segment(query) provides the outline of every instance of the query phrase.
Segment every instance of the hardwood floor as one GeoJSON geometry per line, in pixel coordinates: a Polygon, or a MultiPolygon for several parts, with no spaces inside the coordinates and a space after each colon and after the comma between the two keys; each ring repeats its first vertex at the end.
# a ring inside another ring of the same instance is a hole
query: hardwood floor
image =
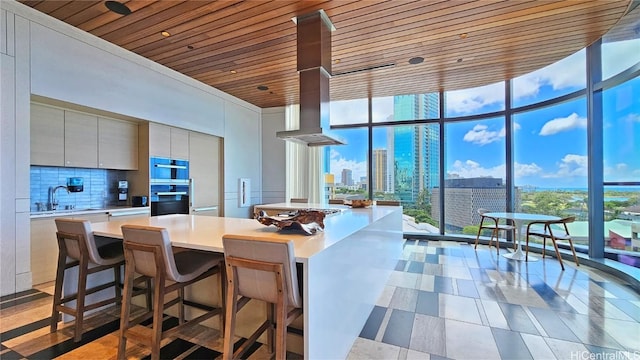
{"type": "MultiPolygon", "coordinates": [[[[511,261],[496,255],[495,250],[480,245],[477,252],[466,243],[406,240],[403,256],[390,278],[384,291],[348,355],[348,359],[562,359],[579,358],[636,359],[640,350],[640,295],[618,279],[598,270],[566,261],[564,272],[553,257],[527,263],[511,261]]],[[[51,283],[21,293],[2,297],[0,301],[0,359],[115,359],[118,341],[119,307],[113,306],[87,318],[82,341],[74,344],[72,330],[68,324],[60,324],[58,332],[49,333],[49,320],[53,291],[51,283]]],[[[199,326],[179,338],[164,340],[161,352],[161,358],[186,359],[213,359],[221,355],[222,340],[217,330],[199,326]]],[[[148,358],[149,350],[129,341],[126,355],[131,359],[148,358]]],[[[250,350],[249,359],[270,358],[266,347],[257,345],[250,350]]],[[[167,315],[165,324],[175,323],[177,319],[167,315]]],[[[302,358],[298,354],[289,353],[287,358],[302,358]]],[[[246,340],[238,338],[237,345],[246,340]]]]}

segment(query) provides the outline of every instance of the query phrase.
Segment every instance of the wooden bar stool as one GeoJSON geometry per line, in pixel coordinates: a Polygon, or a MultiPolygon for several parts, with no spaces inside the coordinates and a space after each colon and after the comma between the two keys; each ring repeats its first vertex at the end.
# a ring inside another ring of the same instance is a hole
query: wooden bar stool
{"type": "Polygon", "coordinates": [[[226,314],[224,338],[223,359],[242,358],[243,353],[253,344],[264,331],[268,330],[269,347],[272,353],[275,344],[275,359],[286,359],[286,344],[287,326],[302,314],[302,299],[300,295],[293,246],[293,242],[289,240],[249,238],[238,235],[223,235],[223,242],[228,283],[227,289],[226,314]],[[247,298],[261,300],[267,302],[267,319],[235,352],[233,351],[236,319],[237,312],[247,298]]]}
{"type": "Polygon", "coordinates": [[[124,359],[127,339],[131,338],[151,347],[151,359],[160,359],[160,340],[174,335],[185,328],[193,326],[216,315],[221,316],[221,331],[223,324],[223,286],[224,280],[222,268],[224,260],[224,255],[201,251],[189,250],[174,252],[170,242],[168,231],[163,228],[132,225],[122,225],[126,265],[118,352],[117,359],[124,359]],[[130,320],[132,284],[135,272],[154,280],[153,310],[130,320]],[[220,307],[212,307],[184,300],[184,288],[199,281],[218,274],[219,291],[220,297],[219,301],[220,307]],[[179,303],[179,324],[171,329],[162,330],[163,310],[179,303]],[[205,311],[202,315],[186,322],[184,318],[184,305],[195,307],[205,311]],[[151,334],[138,332],[131,328],[152,317],[153,319],[151,334]],[[178,297],[165,302],[165,295],[178,290],[178,297]]]}
{"type": "Polygon", "coordinates": [[[88,220],[56,218],[55,221],[57,229],[57,238],[59,251],[50,327],[50,332],[56,332],[61,312],[75,317],[74,332],[74,341],[77,342],[81,340],[85,312],[102,307],[109,304],[121,302],[120,278],[120,268],[124,263],[123,249],[120,241],[109,241],[105,239],[96,240],[91,229],[91,224],[88,220]],[[65,274],[65,270],[70,269],[78,266],[78,279],[76,293],[63,297],[62,293],[65,274]],[[113,280],[87,289],[87,275],[113,268],[114,276],[113,280]],[[114,286],[115,296],[87,305],[85,301],[86,296],[114,286]],[[75,306],[66,303],[76,300],[75,306]]]}

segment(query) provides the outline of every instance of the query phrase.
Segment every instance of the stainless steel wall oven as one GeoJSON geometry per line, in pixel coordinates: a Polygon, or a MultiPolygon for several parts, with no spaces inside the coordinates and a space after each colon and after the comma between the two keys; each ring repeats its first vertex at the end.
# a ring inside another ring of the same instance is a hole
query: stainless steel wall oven
{"type": "Polygon", "coordinates": [[[151,216],[173,214],[188,214],[190,209],[189,196],[190,192],[189,169],[189,164],[187,160],[179,160],[155,157],[150,158],[150,173],[151,177],[150,181],[151,189],[150,199],[151,211],[151,216]]]}

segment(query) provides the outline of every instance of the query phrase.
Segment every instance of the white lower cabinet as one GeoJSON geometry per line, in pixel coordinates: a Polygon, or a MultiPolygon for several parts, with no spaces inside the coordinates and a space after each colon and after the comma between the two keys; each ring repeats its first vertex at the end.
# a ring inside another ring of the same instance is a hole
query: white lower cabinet
{"type": "Polygon", "coordinates": [[[106,213],[88,214],[68,216],[61,216],[31,219],[31,261],[32,283],[34,285],[55,281],[58,253],[58,248],[56,234],[55,218],[76,218],[89,220],[91,222],[103,222],[109,220],[106,213]]]}

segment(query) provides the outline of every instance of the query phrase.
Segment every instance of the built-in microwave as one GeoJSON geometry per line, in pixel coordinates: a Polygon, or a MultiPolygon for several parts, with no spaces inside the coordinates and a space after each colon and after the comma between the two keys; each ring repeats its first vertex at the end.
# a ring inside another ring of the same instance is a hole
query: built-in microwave
{"type": "Polygon", "coordinates": [[[150,157],[150,180],[151,184],[165,184],[184,185],[188,185],[189,177],[189,162],[186,160],[181,160],[156,157],[150,157]]]}

